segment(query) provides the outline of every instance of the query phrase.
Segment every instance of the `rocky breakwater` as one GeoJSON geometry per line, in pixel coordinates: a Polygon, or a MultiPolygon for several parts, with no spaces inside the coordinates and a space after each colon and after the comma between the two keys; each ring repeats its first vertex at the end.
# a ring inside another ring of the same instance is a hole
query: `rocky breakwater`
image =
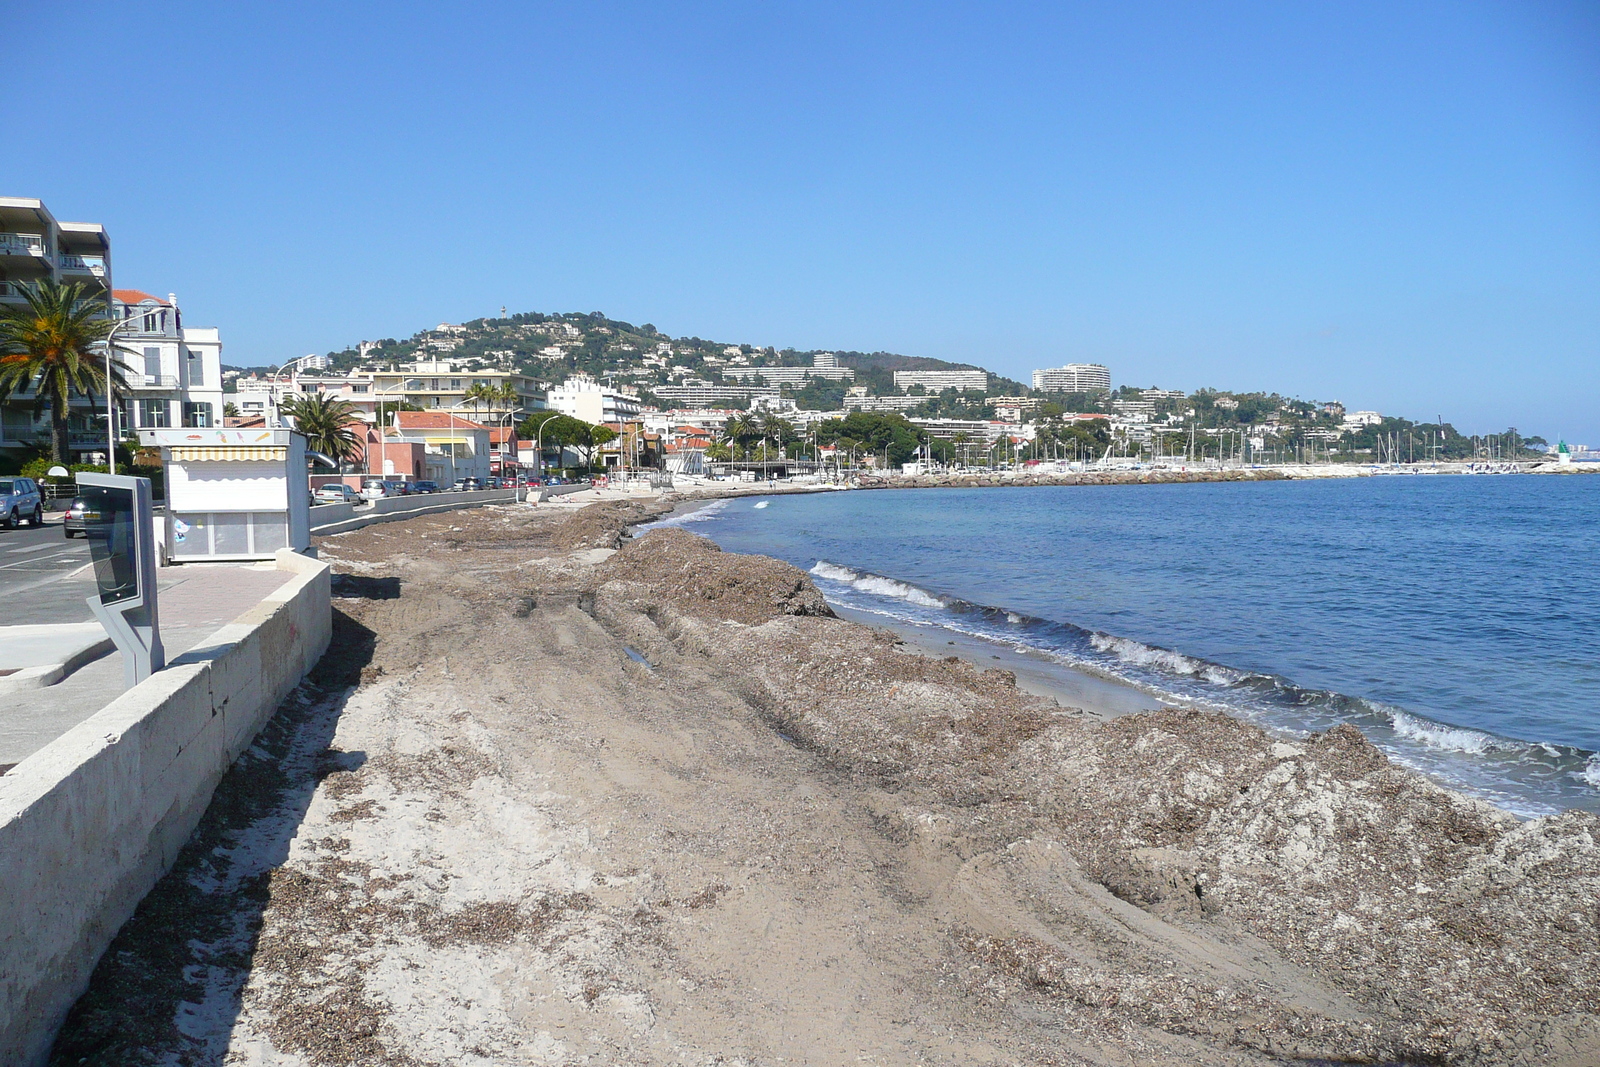
{"type": "Polygon", "coordinates": [[[1094,470],[1075,472],[934,473],[919,475],[894,475],[862,474],[859,479],[859,488],[945,488],[1012,487],[1053,485],[1114,485],[1273,481],[1288,479],[1281,471],[1262,469],[1230,470],[1200,470],[1138,469],[1134,470],[1094,470]]]}
{"type": "Polygon", "coordinates": [[[595,571],[592,616],[666,672],[691,661],[733,687],[776,735],[814,756],[839,791],[869,814],[878,835],[873,863],[892,897],[939,929],[951,956],[912,963],[962,988],[971,1003],[1005,1007],[1008,1028],[1031,1018],[1071,1062],[1260,1062],[1260,1056],[1371,1063],[1594,1065],[1600,1058],[1600,819],[1577,812],[1525,822],[1392,764],[1352,726],[1292,742],[1227,716],[1177,709],[1100,721],[1021,692],[1007,673],[916,653],[890,635],[832,617],[803,572],[769,559],[736,556],[680,529],[661,529],[629,542],[595,571]]]}

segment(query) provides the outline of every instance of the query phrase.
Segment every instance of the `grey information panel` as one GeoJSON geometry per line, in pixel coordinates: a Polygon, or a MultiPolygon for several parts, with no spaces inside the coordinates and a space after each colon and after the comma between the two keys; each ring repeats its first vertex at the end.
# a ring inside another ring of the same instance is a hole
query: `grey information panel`
{"type": "Polygon", "coordinates": [[[89,541],[98,594],[88,598],[88,605],[123,655],[125,685],[131,688],[165,666],[164,650],[160,638],[156,583],[157,545],[154,535],[151,484],[147,478],[83,473],[78,476],[79,493],[84,499],[85,532],[89,541]]]}
{"type": "Polygon", "coordinates": [[[143,592],[139,587],[137,516],[133,488],[83,484],[78,492],[85,502],[84,513],[86,537],[88,541],[101,604],[110,605],[140,599],[143,592]]]}

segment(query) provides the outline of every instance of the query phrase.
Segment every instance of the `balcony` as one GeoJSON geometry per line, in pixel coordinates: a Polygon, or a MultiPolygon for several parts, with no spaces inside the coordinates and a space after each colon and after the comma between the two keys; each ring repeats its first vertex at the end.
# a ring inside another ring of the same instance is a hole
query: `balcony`
{"type": "Polygon", "coordinates": [[[59,259],[59,270],[62,275],[75,278],[92,278],[103,281],[107,275],[104,257],[72,255],[62,255],[59,259]]]}
{"type": "Polygon", "coordinates": [[[48,256],[48,248],[42,235],[15,233],[0,233],[0,257],[19,257],[42,258],[48,256]]]}
{"type": "Polygon", "coordinates": [[[137,389],[151,389],[170,390],[177,389],[179,384],[176,376],[169,375],[128,373],[126,379],[130,387],[137,389]]]}

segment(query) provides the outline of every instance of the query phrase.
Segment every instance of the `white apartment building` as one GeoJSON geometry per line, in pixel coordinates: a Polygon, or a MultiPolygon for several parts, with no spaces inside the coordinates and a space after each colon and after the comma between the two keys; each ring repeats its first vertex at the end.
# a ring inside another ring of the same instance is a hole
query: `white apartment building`
{"type": "Polygon", "coordinates": [[[933,439],[952,441],[963,434],[975,449],[985,449],[1003,437],[1016,436],[1025,436],[1026,429],[1023,425],[996,421],[924,418],[911,418],[911,422],[929,435],[933,439]]]}
{"type": "Polygon", "coordinates": [[[758,378],[772,385],[802,386],[810,378],[840,381],[853,381],[855,377],[854,369],[838,367],[835,355],[830,353],[815,355],[812,366],[754,367],[731,368],[725,372],[725,376],[742,380],[758,378]]]}
{"type": "Polygon", "coordinates": [[[845,412],[855,411],[878,412],[896,412],[910,410],[927,402],[928,397],[899,395],[883,396],[860,395],[848,395],[842,399],[845,412]]]}
{"type": "Polygon", "coordinates": [[[576,375],[567,379],[561,386],[551,388],[544,399],[547,408],[589,423],[615,423],[636,421],[642,409],[642,400],[636,395],[617,391],[585,375],[576,375]]]}
{"type": "Polygon", "coordinates": [[[163,299],[140,290],[118,289],[112,292],[113,315],[127,324],[115,336],[129,394],[119,399],[119,425],[124,430],[221,427],[224,402],[221,375],[221,343],[217,327],[185,327],[174,295],[163,299]]]}
{"type": "Polygon", "coordinates": [[[687,379],[680,384],[651,386],[649,391],[659,398],[692,408],[714,407],[721,403],[736,400],[750,400],[762,396],[776,396],[779,392],[778,386],[754,385],[740,386],[718,385],[699,379],[687,379]]]}
{"type": "Polygon", "coordinates": [[[1378,425],[1383,421],[1383,416],[1377,411],[1357,411],[1345,415],[1341,423],[1341,430],[1348,432],[1357,432],[1366,427],[1378,425]]]}
{"type": "MultiPolygon", "coordinates": [[[[109,302],[111,281],[109,238],[100,224],[58,221],[40,200],[22,197],[0,197],[0,303],[16,306],[23,303],[21,285],[50,280],[83,285],[88,300],[109,302]]],[[[49,431],[49,413],[34,417],[36,396],[31,388],[0,399],[0,448],[23,448],[41,444],[49,431]]],[[[73,397],[69,405],[69,445],[75,450],[104,452],[107,440],[102,397],[73,397]]]]}
{"type": "Polygon", "coordinates": [[[980,370],[909,370],[892,372],[895,388],[903,390],[920,385],[930,393],[939,393],[947,389],[984,392],[988,390],[988,371],[980,370]]]}
{"type": "Polygon", "coordinates": [[[238,378],[235,384],[236,392],[228,395],[227,400],[233,404],[242,417],[264,416],[270,407],[276,409],[289,397],[301,395],[328,394],[352,405],[361,416],[370,422],[375,420],[377,401],[370,372],[357,372],[345,375],[302,375],[293,373],[281,377],[261,378],[238,378]]]}
{"type": "Polygon", "coordinates": [[[1038,391],[1056,393],[1070,393],[1109,392],[1111,388],[1109,369],[1104,365],[1084,363],[1072,363],[1056,368],[1036,369],[1032,375],[1033,388],[1038,391]]]}
{"type": "Polygon", "coordinates": [[[451,361],[422,360],[410,364],[392,365],[387,369],[362,369],[355,374],[370,380],[373,404],[403,400],[427,410],[436,409],[474,417],[486,417],[492,414],[520,419],[545,407],[541,383],[533,378],[515,371],[470,367],[451,361]],[[476,384],[501,388],[509,386],[516,398],[492,407],[479,402],[476,407],[465,395],[476,384]]]}

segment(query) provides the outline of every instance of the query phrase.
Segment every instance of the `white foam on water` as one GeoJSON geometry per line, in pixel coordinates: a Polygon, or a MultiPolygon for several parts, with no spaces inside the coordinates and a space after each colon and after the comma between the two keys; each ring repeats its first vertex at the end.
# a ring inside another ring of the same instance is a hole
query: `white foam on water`
{"type": "Polygon", "coordinates": [[[939,609],[947,608],[947,601],[914,585],[878,575],[856,571],[847,567],[820,560],[811,569],[811,573],[820,577],[848,585],[859,592],[902,600],[921,606],[939,609]]]}
{"type": "Polygon", "coordinates": [[[755,509],[763,509],[769,507],[769,501],[761,501],[752,506],[755,509]]]}
{"type": "Polygon", "coordinates": [[[1242,673],[1169,650],[1151,646],[1135,640],[1102,633],[1095,633],[1090,636],[1091,645],[1099,651],[1109,653],[1125,664],[1136,667],[1151,668],[1175,675],[1195,677],[1219,686],[1232,686],[1246,676],[1242,673]]]}
{"type": "Polygon", "coordinates": [[[1600,790],[1600,752],[1589,756],[1586,765],[1582,771],[1577,773],[1577,777],[1595,790],[1600,790]]]}
{"type": "Polygon", "coordinates": [[[1398,710],[1391,710],[1390,714],[1393,730],[1397,736],[1431,748],[1471,754],[1481,754],[1503,747],[1497,739],[1480,731],[1433,722],[1398,710]]]}
{"type": "Polygon", "coordinates": [[[714,519],[726,508],[730,501],[725,498],[713,501],[706,505],[691,511],[665,518],[651,523],[642,524],[637,528],[643,531],[664,527],[676,527],[714,519]]]}

